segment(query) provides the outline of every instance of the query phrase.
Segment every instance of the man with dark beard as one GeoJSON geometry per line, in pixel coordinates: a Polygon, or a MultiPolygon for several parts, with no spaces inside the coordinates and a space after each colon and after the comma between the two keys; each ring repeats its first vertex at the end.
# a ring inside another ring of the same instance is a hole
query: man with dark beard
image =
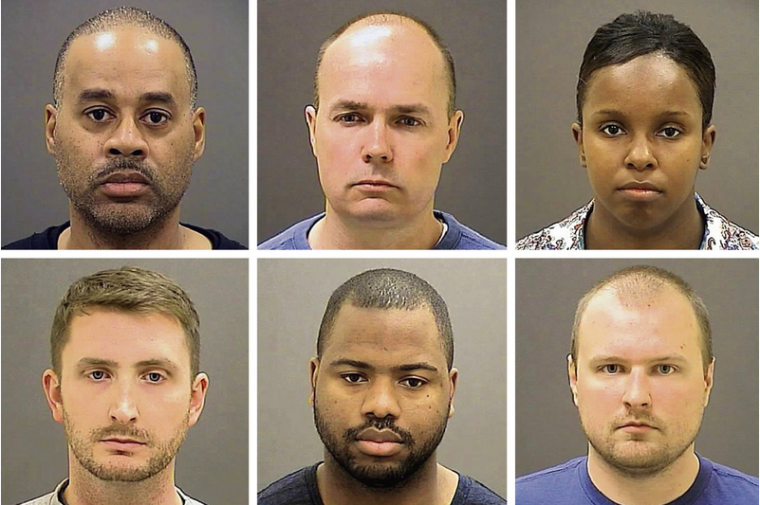
{"type": "Polygon", "coordinates": [[[453,334],[446,304],[432,286],[413,274],[399,270],[381,269],[367,271],[348,280],[332,294],[323,317],[317,342],[317,356],[310,361],[311,395],[315,424],[325,448],[323,462],[302,469],[279,480],[259,493],[257,503],[265,505],[329,504],[336,505],[364,503],[383,504],[504,504],[504,500],[478,482],[438,464],[436,450],[444,435],[448,420],[454,413],[453,400],[459,372],[453,366],[453,334]]]}
{"type": "Polygon", "coordinates": [[[608,505],[613,504],[638,505],[754,505],[758,503],[758,479],[713,462],[695,453],[695,440],[712,390],[715,364],[707,309],[697,294],[679,276],[652,266],[635,266],[617,272],[596,284],[578,303],[567,366],[572,398],[578,409],[582,428],[588,440],[588,455],[517,479],[515,499],[521,505],[608,505]]]}
{"type": "Polygon", "coordinates": [[[45,135],[48,152],[56,158],[59,180],[69,200],[70,221],[5,246],[9,249],[245,249],[242,245],[215,231],[180,223],[180,202],[188,187],[193,163],[202,156],[205,146],[205,109],[196,106],[197,76],[191,53],[181,36],[164,21],[141,9],[123,7],[102,12],[76,28],[65,41],[59,53],[54,74],[54,103],[45,107],[45,135]]]}
{"type": "Polygon", "coordinates": [[[43,388],[54,419],[63,424],[68,442],[69,476],[51,493],[31,501],[24,505],[203,505],[186,495],[174,485],[175,458],[189,428],[197,423],[203,409],[209,381],[208,375],[199,371],[199,318],[192,302],[182,288],[161,274],[135,267],[100,271],[73,283],[57,308],[51,331],[52,366],[43,373],[43,388]]]}

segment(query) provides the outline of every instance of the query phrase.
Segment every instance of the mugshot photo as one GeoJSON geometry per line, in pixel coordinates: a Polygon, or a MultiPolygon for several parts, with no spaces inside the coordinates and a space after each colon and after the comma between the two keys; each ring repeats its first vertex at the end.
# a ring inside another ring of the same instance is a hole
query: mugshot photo
{"type": "Polygon", "coordinates": [[[180,499],[187,505],[222,503],[248,504],[248,260],[146,259],[6,259],[2,260],[2,438],[4,447],[2,463],[3,503],[40,505],[82,502],[82,496],[100,503],[178,503],[180,499]]]}
{"type": "Polygon", "coordinates": [[[258,481],[259,503],[317,503],[337,494],[356,503],[372,503],[380,495],[404,501],[502,504],[506,495],[506,262],[502,260],[394,260],[390,259],[294,260],[262,259],[258,261],[258,481]],[[472,281],[462,286],[462,276],[472,281]]]}
{"type": "Polygon", "coordinates": [[[758,264],[757,260],[673,259],[597,259],[541,260],[517,259],[515,279],[515,390],[515,469],[518,504],[585,503],[586,497],[594,503],[714,503],[753,504],[758,502],[758,264]],[[555,279],[564,280],[558,290],[555,279]]]}
{"type": "Polygon", "coordinates": [[[758,249],[758,64],[758,4],[739,0],[720,2],[631,0],[611,3],[596,0],[558,1],[517,1],[516,6],[516,249],[758,249]]]}
{"type": "Polygon", "coordinates": [[[7,249],[242,249],[248,247],[248,36],[248,1],[226,0],[212,4],[195,0],[188,2],[147,1],[134,8],[100,0],[8,2],[2,8],[4,78],[2,85],[4,110],[17,119],[2,131],[2,246],[7,249]]]}
{"type": "Polygon", "coordinates": [[[506,243],[506,4],[502,2],[441,2],[428,0],[328,1],[265,0],[258,2],[258,151],[257,155],[258,213],[258,241],[260,249],[495,249],[506,243]]]}

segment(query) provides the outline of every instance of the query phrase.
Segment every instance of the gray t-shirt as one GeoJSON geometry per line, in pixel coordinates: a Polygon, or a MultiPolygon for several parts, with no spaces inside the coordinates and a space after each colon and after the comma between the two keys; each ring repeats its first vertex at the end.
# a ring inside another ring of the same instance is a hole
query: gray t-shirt
{"type": "MultiPolygon", "coordinates": [[[[48,494],[19,505],[65,505],[61,498],[61,494],[68,484],[68,478],[58,485],[54,491],[48,494]]],[[[184,505],[204,505],[204,504],[185,495],[179,488],[175,487],[177,492],[183,501],[184,505]]]]}

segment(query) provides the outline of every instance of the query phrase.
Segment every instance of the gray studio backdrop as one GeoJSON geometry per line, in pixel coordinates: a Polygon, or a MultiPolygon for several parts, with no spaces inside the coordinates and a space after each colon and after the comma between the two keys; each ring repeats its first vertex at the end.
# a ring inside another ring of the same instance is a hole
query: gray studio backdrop
{"type": "Polygon", "coordinates": [[[438,462],[477,479],[502,496],[506,496],[506,260],[483,260],[437,259],[417,260],[373,259],[349,260],[297,259],[279,260],[259,259],[258,266],[258,491],[287,474],[323,459],[323,445],[314,427],[312,413],[309,403],[309,359],[316,355],[315,344],[320,322],[329,297],[338,286],[354,275],[373,268],[397,268],[414,273],[430,283],[447,302],[454,332],[455,350],[454,366],[460,371],[454,403],[456,408],[438,452],[438,462]]]}
{"type": "Polygon", "coordinates": [[[704,301],[709,311],[713,334],[713,348],[716,359],[714,385],[696,444],[697,452],[710,459],[754,476],[758,475],[758,260],[649,259],[645,260],[613,259],[522,260],[516,261],[515,297],[516,365],[515,457],[517,477],[587,454],[587,445],[570,392],[566,370],[566,357],[570,350],[570,336],[577,302],[595,283],[614,271],[637,264],[650,264],[672,271],[688,282],[704,301]]]}
{"type": "Polygon", "coordinates": [[[248,260],[146,259],[2,259],[2,504],[15,504],[50,492],[68,475],[67,448],[63,427],[52,419],[41,385],[42,372],[50,366],[49,338],[53,316],[58,303],[72,282],[81,277],[104,269],[130,265],[140,266],[164,273],[183,287],[196,305],[201,325],[201,370],[209,374],[210,382],[205,408],[197,425],[191,428],[177,459],[176,482],[181,489],[206,504],[248,504],[248,260]]]}
{"type": "Polygon", "coordinates": [[[303,109],[313,101],[313,77],[318,48],[332,32],[353,17],[379,10],[396,10],[420,17],[436,30],[450,49],[455,62],[457,82],[457,107],[464,111],[464,121],[458,146],[451,160],[444,165],[436,197],[436,208],[452,213],[458,220],[501,244],[506,244],[506,2],[500,1],[427,0],[258,0],[258,243],[300,220],[324,211],[324,201],[317,175],[316,161],[311,151],[303,109]]]}
{"type": "Polygon", "coordinates": [[[565,217],[590,200],[593,195],[584,169],[579,164],[576,146],[569,127],[576,117],[575,92],[578,73],[585,48],[597,28],[621,14],[641,9],[674,15],[677,20],[690,26],[709,49],[716,67],[717,85],[713,110],[713,122],[718,130],[709,170],[698,173],[696,189],[710,205],[733,221],[758,233],[758,219],[758,2],[743,0],[728,0],[717,2],[710,0],[623,0],[612,2],[600,0],[517,0],[516,12],[516,240],[565,217]]]}
{"type": "Polygon", "coordinates": [[[166,21],[180,33],[191,50],[197,71],[199,89],[198,104],[206,109],[206,150],[194,167],[192,181],[182,204],[181,221],[218,230],[243,244],[248,245],[248,2],[244,0],[223,0],[211,2],[200,0],[141,0],[129,3],[124,0],[4,0],[2,4],[2,106],[5,119],[2,124],[2,245],[68,220],[67,198],[57,182],[55,159],[47,153],[44,141],[44,106],[52,101],[52,80],[57,53],[68,34],[81,23],[103,10],[127,4],[148,10],[166,21]]]}

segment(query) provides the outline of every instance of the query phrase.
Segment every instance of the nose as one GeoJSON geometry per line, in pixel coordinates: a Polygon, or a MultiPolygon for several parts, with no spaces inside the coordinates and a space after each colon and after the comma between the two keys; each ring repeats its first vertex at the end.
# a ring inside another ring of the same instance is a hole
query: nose
{"type": "Polygon", "coordinates": [[[367,164],[373,161],[386,163],[392,161],[393,157],[392,147],[389,142],[387,128],[384,122],[377,119],[367,129],[368,137],[362,149],[362,158],[367,164]]]}
{"type": "Polygon", "coordinates": [[[116,382],[113,386],[113,397],[111,403],[109,414],[112,420],[122,424],[126,424],[135,421],[138,416],[138,412],[137,405],[135,401],[131,385],[125,380],[120,383],[116,382]]]}
{"type": "Polygon", "coordinates": [[[627,168],[634,169],[640,171],[657,168],[657,161],[653,153],[650,141],[645,135],[636,135],[632,140],[627,153],[625,161],[627,168]]]}
{"type": "Polygon", "coordinates": [[[623,401],[627,407],[634,409],[651,408],[652,401],[649,380],[645,371],[633,370],[629,375],[623,397],[623,401]]]}
{"type": "Polygon", "coordinates": [[[395,394],[393,381],[389,380],[377,380],[367,389],[362,408],[362,415],[367,416],[373,416],[380,419],[388,417],[398,418],[400,414],[400,407],[395,394]]]}
{"type": "Polygon", "coordinates": [[[144,159],[148,153],[148,145],[135,119],[126,114],[119,122],[109,138],[105,144],[106,156],[110,158],[121,156],[126,157],[135,157],[144,159]]]}

